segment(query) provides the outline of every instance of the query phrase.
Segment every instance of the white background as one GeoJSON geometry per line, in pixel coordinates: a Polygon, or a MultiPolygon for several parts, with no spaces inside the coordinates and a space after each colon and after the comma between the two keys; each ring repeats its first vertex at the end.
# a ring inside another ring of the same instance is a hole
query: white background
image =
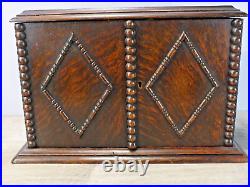
{"type": "MultiPolygon", "coordinates": [[[[14,31],[14,24],[9,22],[10,19],[24,10],[45,9],[55,9],[88,8],[100,8],[123,7],[134,7],[157,6],[199,6],[228,5],[232,5],[236,8],[248,13],[248,3],[234,3],[230,2],[226,3],[225,2],[221,3],[183,3],[175,3],[171,2],[159,3],[115,3],[114,2],[108,3],[68,3],[64,2],[60,3],[33,3],[23,2],[19,3],[15,2],[16,3],[2,3],[2,21],[3,27],[2,35],[3,41],[2,46],[3,52],[2,50],[3,56],[2,63],[3,73],[2,77],[3,83],[3,92],[2,96],[3,104],[3,115],[23,115],[22,109],[21,92],[19,81],[19,76],[17,59],[15,42],[14,31]]],[[[248,22],[246,17],[244,20],[243,39],[242,48],[241,65],[240,80],[239,89],[238,106],[238,110],[248,110],[248,55],[247,51],[248,47],[248,38],[247,34],[248,28],[248,22]]]]}

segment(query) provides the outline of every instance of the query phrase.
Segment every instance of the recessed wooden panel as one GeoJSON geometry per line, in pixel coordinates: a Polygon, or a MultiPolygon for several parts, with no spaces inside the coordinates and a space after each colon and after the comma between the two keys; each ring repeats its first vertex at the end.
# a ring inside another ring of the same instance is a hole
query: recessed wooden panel
{"type": "Polygon", "coordinates": [[[224,144],[225,105],[227,96],[226,89],[227,84],[226,80],[228,68],[229,44],[231,21],[230,19],[205,19],[183,20],[180,19],[176,20],[137,21],[138,59],[138,80],[142,82],[144,87],[138,91],[138,147],[163,146],[219,146],[224,144]],[[161,107],[166,110],[169,115],[178,129],[181,129],[188,120],[192,119],[185,133],[180,136],[174,130],[161,107]],[[158,73],[159,67],[168,53],[171,55],[171,50],[175,50],[175,55],[169,59],[162,73],[158,73]],[[148,93],[147,84],[155,73],[160,75],[151,87],[154,95],[148,93]],[[188,36],[189,40],[183,43],[178,47],[178,40],[183,32],[188,36]],[[201,63],[195,59],[195,56],[201,59],[201,63]],[[188,41],[192,43],[191,50],[188,41]],[[211,81],[213,78],[215,82],[211,81]]]}
{"type": "Polygon", "coordinates": [[[126,88],[124,75],[125,71],[124,65],[123,22],[119,21],[108,22],[104,21],[94,22],[80,22],[36,23],[29,24],[25,24],[26,28],[29,56],[31,69],[32,87],[34,102],[34,112],[36,113],[35,124],[38,147],[127,147],[126,124],[126,113],[124,104],[126,88]],[[51,69],[64,49],[65,43],[72,32],[74,35],[73,40],[77,39],[79,43],[73,43],[64,56],[64,58],[60,64],[56,69],[52,78],[46,88],[53,97],[60,107],[54,105],[43,93],[40,87],[50,72],[53,73],[51,69]],[[87,128],[83,134],[79,136],[66,120],[59,114],[61,107],[72,123],[80,130],[85,121],[92,117],[87,128]],[[109,86],[105,82],[107,78],[112,86],[112,90],[103,98],[109,86]],[[88,57],[80,46],[82,44],[87,53],[88,57]],[[101,98],[104,102],[99,102],[101,98]]]}

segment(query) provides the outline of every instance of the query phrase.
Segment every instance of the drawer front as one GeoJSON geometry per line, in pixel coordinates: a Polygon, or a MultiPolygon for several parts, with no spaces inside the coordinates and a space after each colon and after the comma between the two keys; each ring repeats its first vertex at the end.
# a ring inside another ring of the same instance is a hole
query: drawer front
{"type": "Polygon", "coordinates": [[[230,41],[231,19],[203,19],[183,20],[180,19],[176,20],[164,20],[142,21],[136,22],[137,28],[138,52],[138,80],[143,85],[138,91],[138,147],[157,146],[220,146],[224,144],[225,112],[226,114],[228,68],[230,41]]]}
{"type": "Polygon", "coordinates": [[[32,91],[36,137],[36,142],[38,147],[127,147],[126,128],[126,114],[124,105],[126,86],[125,88],[124,49],[123,22],[117,21],[83,21],[81,22],[69,22],[27,23],[25,27],[28,55],[30,63],[32,86],[32,91]]]}

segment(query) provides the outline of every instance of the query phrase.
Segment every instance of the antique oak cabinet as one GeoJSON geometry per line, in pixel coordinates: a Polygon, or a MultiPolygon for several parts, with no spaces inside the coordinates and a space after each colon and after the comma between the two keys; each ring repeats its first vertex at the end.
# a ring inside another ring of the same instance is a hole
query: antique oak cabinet
{"type": "Polygon", "coordinates": [[[106,159],[113,160],[115,155],[122,159],[149,159],[151,163],[220,162],[246,162],[247,158],[234,141],[234,135],[242,34],[243,20],[239,17],[245,17],[245,13],[231,6],[218,6],[214,7],[162,7],[94,10],[90,9],[66,10],[45,10],[25,11],[14,18],[10,21],[15,23],[15,31],[25,123],[27,136],[27,143],[13,160],[13,163],[99,163],[106,159]]]}

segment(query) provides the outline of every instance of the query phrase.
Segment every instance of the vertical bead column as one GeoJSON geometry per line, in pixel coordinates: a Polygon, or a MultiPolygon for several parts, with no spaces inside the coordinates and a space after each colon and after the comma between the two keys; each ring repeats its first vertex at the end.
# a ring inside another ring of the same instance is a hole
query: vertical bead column
{"type": "Polygon", "coordinates": [[[24,30],[25,32],[25,28],[24,24],[18,23],[16,24],[15,25],[15,33],[17,50],[19,67],[20,77],[21,89],[23,104],[24,115],[26,128],[27,136],[28,148],[32,148],[36,147],[34,122],[33,117],[34,119],[32,104],[31,91],[30,87],[31,85],[29,73],[28,60],[27,55],[28,53],[26,49],[27,44],[25,40],[26,36],[24,30]]]}
{"type": "Polygon", "coordinates": [[[225,138],[224,142],[225,146],[233,146],[233,141],[235,122],[236,112],[237,98],[238,86],[239,70],[240,64],[241,42],[242,32],[243,20],[241,19],[233,19],[232,24],[230,43],[229,69],[228,76],[228,85],[227,90],[228,94],[227,99],[226,120],[225,131],[225,138]]]}
{"type": "Polygon", "coordinates": [[[136,134],[135,136],[136,128],[135,130],[136,122],[136,86],[137,88],[136,79],[136,48],[135,46],[136,42],[135,37],[136,33],[135,28],[135,24],[133,21],[129,20],[125,22],[125,51],[126,71],[126,100],[127,120],[128,144],[128,149],[132,150],[137,148],[136,147],[136,134]]]}

